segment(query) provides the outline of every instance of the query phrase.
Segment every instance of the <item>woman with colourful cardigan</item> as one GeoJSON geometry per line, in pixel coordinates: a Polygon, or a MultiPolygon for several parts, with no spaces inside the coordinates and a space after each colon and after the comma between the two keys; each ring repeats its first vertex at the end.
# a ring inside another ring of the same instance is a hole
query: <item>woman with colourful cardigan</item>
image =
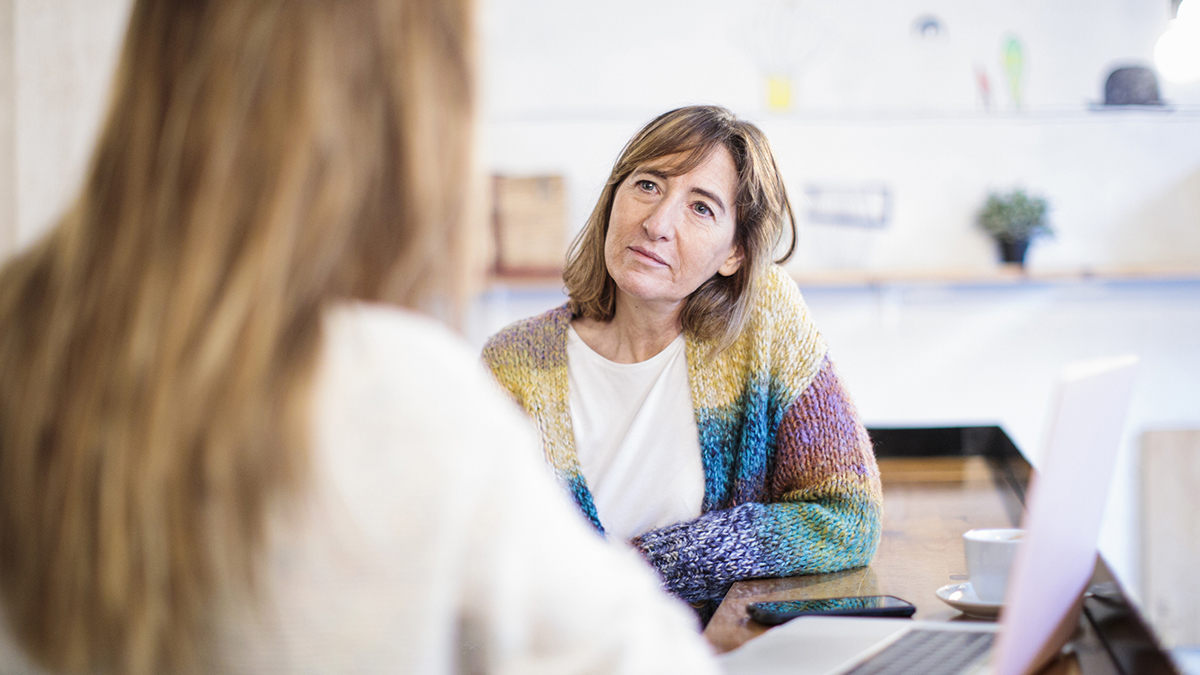
{"type": "Polygon", "coordinates": [[[881,488],[870,441],[794,282],[771,259],[787,221],[794,249],[795,222],[783,183],[762,131],[719,107],[700,106],[669,111],[649,123],[625,147],[588,222],[572,246],[564,276],[570,299],[567,305],[507,327],[487,341],[483,354],[495,377],[538,423],[546,459],[592,525],[611,538],[629,541],[658,572],[669,590],[692,603],[718,599],[737,580],[835,571],[867,564],[874,554],[880,533],[881,488]]]}

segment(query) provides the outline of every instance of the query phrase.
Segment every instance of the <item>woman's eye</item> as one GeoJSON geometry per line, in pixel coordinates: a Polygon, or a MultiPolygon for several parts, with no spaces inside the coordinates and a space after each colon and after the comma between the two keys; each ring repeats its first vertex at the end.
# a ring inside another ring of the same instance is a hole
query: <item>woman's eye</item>
{"type": "Polygon", "coordinates": [[[694,208],[700,215],[705,216],[709,216],[713,215],[711,208],[706,204],[702,202],[697,202],[694,208]]]}
{"type": "Polygon", "coordinates": [[[649,180],[639,180],[636,185],[642,190],[650,192],[654,191],[657,187],[655,183],[649,180]]]}

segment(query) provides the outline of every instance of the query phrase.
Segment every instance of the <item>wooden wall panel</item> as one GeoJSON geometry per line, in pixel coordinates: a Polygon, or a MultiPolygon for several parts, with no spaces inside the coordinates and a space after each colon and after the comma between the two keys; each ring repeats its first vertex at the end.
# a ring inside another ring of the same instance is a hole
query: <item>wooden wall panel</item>
{"type": "Polygon", "coordinates": [[[1166,648],[1200,644],[1200,553],[1200,430],[1148,431],[1142,437],[1142,541],[1143,607],[1147,617],[1166,648]]]}

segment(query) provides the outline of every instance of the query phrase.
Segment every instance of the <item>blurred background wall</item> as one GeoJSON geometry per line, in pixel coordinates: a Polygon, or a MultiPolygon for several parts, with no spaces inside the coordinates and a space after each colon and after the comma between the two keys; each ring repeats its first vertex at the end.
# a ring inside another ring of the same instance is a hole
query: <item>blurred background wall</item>
{"type": "Polygon", "coordinates": [[[809,188],[879,186],[893,195],[892,214],[885,227],[869,230],[804,222],[796,269],[989,269],[995,258],[992,243],[971,222],[988,192],[1021,186],[1047,197],[1058,236],[1031,249],[1029,265],[1041,269],[1105,269],[1149,265],[1200,266],[1200,84],[1159,83],[1164,106],[1104,108],[1104,80],[1115,66],[1153,63],[1153,49],[1172,16],[1171,0],[847,0],[841,3],[807,0],[662,0],[651,2],[564,3],[551,0],[493,0],[485,3],[485,90],[486,152],[492,169],[512,173],[557,173],[567,177],[569,229],[581,226],[622,143],[652,115],[686,103],[719,103],[758,123],[770,138],[792,195],[799,197],[809,188]]]}
{"type": "MultiPolygon", "coordinates": [[[[481,0],[481,163],[485,172],[513,177],[550,175],[561,194],[560,241],[567,242],[583,223],[622,144],[652,116],[681,104],[717,103],[762,126],[772,143],[800,216],[800,246],[790,266],[869,425],[1001,423],[1036,463],[1054,375],[1063,363],[1134,351],[1143,361],[1103,540],[1104,552],[1134,595],[1140,589],[1137,438],[1145,429],[1200,425],[1200,84],[1158,78],[1158,101],[1145,106],[1105,106],[1105,78],[1119,65],[1154,65],[1154,50],[1178,9],[1172,0],[630,0],[589,3],[555,0],[481,0]],[[988,193],[1017,187],[1047,198],[1056,237],[1034,243],[1025,273],[1000,270],[993,243],[973,222],[988,193]],[[812,214],[831,193],[850,224],[812,214]]],[[[77,188],[102,114],[130,0],[0,0],[0,257],[31,244],[53,223],[77,188]]],[[[498,327],[563,302],[559,281],[543,276],[496,277],[472,303],[464,334],[477,347],[498,327]]]]}
{"type": "Polygon", "coordinates": [[[0,224],[0,253],[5,255],[36,240],[58,217],[79,186],[107,102],[108,90],[131,3],[127,0],[0,0],[0,224]]]}

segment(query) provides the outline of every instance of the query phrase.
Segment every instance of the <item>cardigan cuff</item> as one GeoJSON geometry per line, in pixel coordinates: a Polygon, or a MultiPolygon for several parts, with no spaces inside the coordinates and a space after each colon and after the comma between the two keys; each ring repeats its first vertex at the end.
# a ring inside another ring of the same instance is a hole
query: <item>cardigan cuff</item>
{"type": "Polygon", "coordinates": [[[734,581],[771,574],[760,554],[763,548],[755,526],[755,515],[764,505],[750,503],[726,510],[712,511],[694,520],[672,525],[645,533],[633,539],[631,543],[660,575],[667,590],[690,602],[722,598],[734,581]]]}

